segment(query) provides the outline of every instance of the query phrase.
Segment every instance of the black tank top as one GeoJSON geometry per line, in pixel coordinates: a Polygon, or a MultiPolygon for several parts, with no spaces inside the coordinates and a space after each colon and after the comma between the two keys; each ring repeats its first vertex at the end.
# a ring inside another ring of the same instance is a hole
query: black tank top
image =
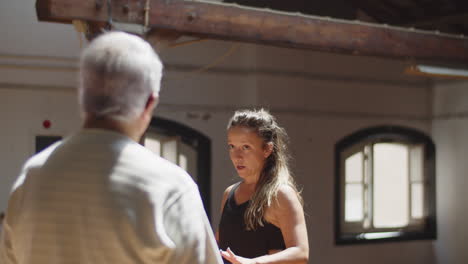
{"type": "MultiPolygon", "coordinates": [[[[238,205],[235,200],[234,194],[240,183],[238,183],[231,189],[224,206],[219,226],[219,238],[220,248],[225,250],[229,247],[236,255],[248,258],[252,258],[268,254],[268,250],[281,250],[285,249],[285,243],[280,229],[272,224],[264,221],[264,226],[258,226],[254,231],[247,231],[244,219],[244,214],[248,205],[248,201],[238,205]]],[[[229,263],[225,259],[225,263],[229,263]]]]}

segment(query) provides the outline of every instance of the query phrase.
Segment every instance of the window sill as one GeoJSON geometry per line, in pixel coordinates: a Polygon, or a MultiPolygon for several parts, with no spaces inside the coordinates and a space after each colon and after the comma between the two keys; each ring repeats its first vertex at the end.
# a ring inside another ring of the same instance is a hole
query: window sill
{"type": "Polygon", "coordinates": [[[436,231],[430,232],[405,232],[397,231],[395,232],[366,233],[352,234],[346,234],[339,237],[335,238],[335,245],[347,245],[368,244],[388,242],[401,242],[405,241],[426,240],[437,240],[436,231]]]}

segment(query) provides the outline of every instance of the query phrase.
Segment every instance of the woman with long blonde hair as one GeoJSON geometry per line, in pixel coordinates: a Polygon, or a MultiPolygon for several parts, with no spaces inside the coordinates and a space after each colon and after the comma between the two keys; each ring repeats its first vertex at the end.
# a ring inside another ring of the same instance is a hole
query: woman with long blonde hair
{"type": "Polygon", "coordinates": [[[237,111],[228,123],[228,143],[230,158],[239,176],[243,180],[228,187],[224,193],[222,203],[222,214],[217,236],[223,258],[233,264],[280,263],[307,263],[309,253],[307,232],[302,204],[302,199],[290,172],[288,163],[289,159],[287,152],[287,135],[284,129],[279,126],[273,116],[268,112],[262,109],[253,111],[249,110],[237,111]]]}

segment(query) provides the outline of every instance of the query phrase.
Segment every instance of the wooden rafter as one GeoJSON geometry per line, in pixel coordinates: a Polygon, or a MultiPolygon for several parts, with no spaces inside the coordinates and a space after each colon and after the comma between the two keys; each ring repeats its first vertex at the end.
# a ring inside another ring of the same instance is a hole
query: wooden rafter
{"type": "MultiPolygon", "coordinates": [[[[278,12],[210,2],[175,0],[148,0],[150,4],[148,24],[149,28],[172,30],[188,35],[206,37],[217,39],[232,40],[322,51],[396,58],[410,58],[431,61],[456,62],[468,62],[468,38],[460,37],[368,24],[278,12]]],[[[103,23],[109,20],[107,2],[111,3],[111,13],[113,20],[121,22],[144,25],[145,21],[145,0],[38,0],[36,5],[39,20],[48,21],[69,22],[73,20],[81,20],[93,23],[103,23]]]]}

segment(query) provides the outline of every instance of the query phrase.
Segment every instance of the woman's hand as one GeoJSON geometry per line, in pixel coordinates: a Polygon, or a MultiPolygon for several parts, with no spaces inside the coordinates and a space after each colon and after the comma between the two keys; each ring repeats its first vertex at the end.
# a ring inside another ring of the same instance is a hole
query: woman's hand
{"type": "Polygon", "coordinates": [[[256,264],[255,260],[241,257],[234,254],[228,247],[226,251],[220,250],[220,252],[223,258],[224,258],[233,264],[256,264]]]}

